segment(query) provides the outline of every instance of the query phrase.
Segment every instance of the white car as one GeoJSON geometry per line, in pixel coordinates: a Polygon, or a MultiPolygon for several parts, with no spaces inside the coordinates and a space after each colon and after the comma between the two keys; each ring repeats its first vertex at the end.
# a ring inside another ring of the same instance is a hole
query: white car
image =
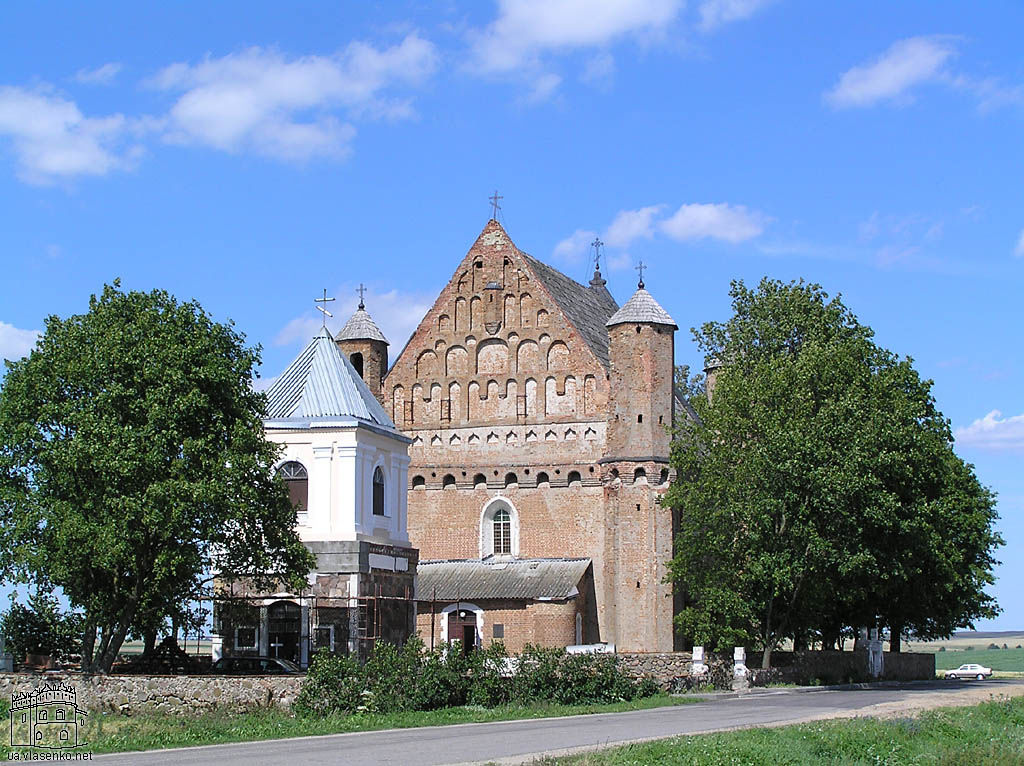
{"type": "Polygon", "coordinates": [[[992,675],[992,669],[978,664],[967,663],[962,665],[957,669],[946,671],[945,678],[950,679],[961,679],[974,678],[980,681],[992,675]]]}

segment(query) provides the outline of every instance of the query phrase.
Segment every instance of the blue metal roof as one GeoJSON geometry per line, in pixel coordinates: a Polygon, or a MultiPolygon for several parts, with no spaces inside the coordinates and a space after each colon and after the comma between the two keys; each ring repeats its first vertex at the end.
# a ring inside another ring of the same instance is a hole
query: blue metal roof
{"type": "Polygon", "coordinates": [[[327,329],[323,327],[306,347],[286,368],[267,391],[268,402],[267,421],[275,421],[275,425],[282,425],[281,420],[307,424],[319,418],[356,418],[397,432],[395,425],[340,349],[327,329]]]}

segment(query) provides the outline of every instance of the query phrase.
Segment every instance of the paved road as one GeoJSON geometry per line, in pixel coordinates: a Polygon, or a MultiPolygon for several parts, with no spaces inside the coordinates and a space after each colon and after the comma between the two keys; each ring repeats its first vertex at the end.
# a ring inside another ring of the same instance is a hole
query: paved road
{"type": "Polygon", "coordinates": [[[115,755],[95,756],[105,766],[155,766],[167,764],[190,766],[315,766],[340,765],[348,766],[465,764],[507,759],[511,763],[531,755],[560,750],[710,731],[727,727],[757,725],[795,721],[822,714],[859,710],[872,705],[904,701],[913,706],[915,697],[956,692],[983,686],[995,695],[1011,686],[1024,686],[1024,681],[999,679],[982,682],[943,682],[910,684],[897,688],[803,691],[779,690],[670,708],[559,718],[367,732],[115,755]]]}

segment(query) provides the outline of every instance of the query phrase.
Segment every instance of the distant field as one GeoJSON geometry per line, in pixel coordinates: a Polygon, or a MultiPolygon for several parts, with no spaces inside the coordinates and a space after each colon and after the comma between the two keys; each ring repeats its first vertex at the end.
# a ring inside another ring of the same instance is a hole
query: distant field
{"type": "Polygon", "coordinates": [[[975,651],[986,649],[992,642],[1001,647],[1005,643],[1011,650],[1019,645],[1024,647],[1024,632],[1015,631],[1013,632],[995,632],[973,633],[962,632],[948,639],[926,642],[917,642],[911,641],[905,642],[904,647],[906,651],[919,652],[936,652],[941,647],[945,647],[946,651],[960,651],[972,646],[975,651]]]}
{"type": "Polygon", "coordinates": [[[977,663],[991,668],[998,671],[1024,671],[1024,649],[990,650],[976,650],[969,651],[948,651],[935,653],[937,670],[944,670],[954,669],[965,663],[977,663]]]}

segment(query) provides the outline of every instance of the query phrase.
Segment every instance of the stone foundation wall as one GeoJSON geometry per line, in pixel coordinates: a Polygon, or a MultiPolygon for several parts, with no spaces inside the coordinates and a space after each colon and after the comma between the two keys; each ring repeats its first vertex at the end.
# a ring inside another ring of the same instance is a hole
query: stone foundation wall
{"type": "MultiPolygon", "coordinates": [[[[873,680],[894,680],[898,681],[929,680],[935,677],[935,656],[927,653],[884,653],[882,679],[873,679],[869,676],[867,652],[830,651],[778,652],[772,653],[772,668],[761,670],[762,653],[748,652],[746,662],[751,686],[765,686],[772,683],[791,683],[805,685],[817,682],[823,685],[866,682],[873,680]]],[[[691,674],[692,655],[688,652],[668,653],[619,653],[617,658],[627,672],[636,677],[651,676],[665,689],[675,690],[686,688],[691,674]]],[[[727,687],[732,679],[732,657],[705,654],[705,663],[709,666],[712,685],[727,687]]]]}
{"type": "Polygon", "coordinates": [[[241,711],[270,707],[289,708],[299,692],[304,676],[156,676],[152,675],[92,676],[71,673],[47,674],[0,674],[0,699],[10,699],[13,693],[26,693],[46,682],[59,682],[72,685],[76,689],[78,706],[90,711],[105,711],[128,715],[144,712],[155,712],[176,714],[199,713],[215,709],[241,711]]]}

